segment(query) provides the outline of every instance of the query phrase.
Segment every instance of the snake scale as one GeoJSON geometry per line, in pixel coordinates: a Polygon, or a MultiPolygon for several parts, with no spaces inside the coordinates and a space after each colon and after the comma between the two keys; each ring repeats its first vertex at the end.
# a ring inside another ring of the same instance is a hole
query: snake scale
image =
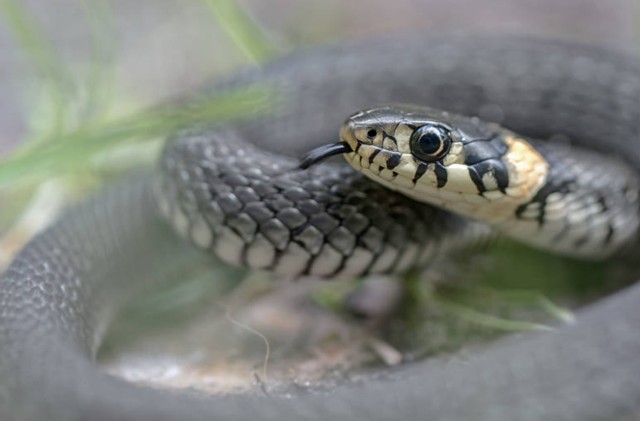
{"type": "MultiPolygon", "coordinates": [[[[579,311],[577,323],[546,333],[513,335],[475,350],[463,362],[438,358],[409,364],[360,384],[346,384],[324,394],[304,393],[292,399],[258,396],[207,396],[189,391],[176,392],[136,386],[101,372],[92,361],[109,321],[128,298],[158,284],[152,268],[185,250],[159,214],[167,215],[178,233],[230,262],[285,273],[326,275],[398,271],[492,235],[486,226],[409,198],[421,190],[456,186],[458,164],[478,165],[475,176],[465,173],[475,188],[487,193],[481,199],[491,203],[511,203],[511,219],[490,211],[495,228],[543,248],[553,244],[559,252],[599,258],[630,242],[638,226],[636,169],[640,167],[640,66],[635,58],[569,42],[516,37],[419,35],[360,42],[295,53],[261,68],[249,69],[206,91],[206,95],[258,84],[272,90],[273,112],[216,127],[200,126],[181,129],[168,142],[162,158],[160,176],[141,174],[68,211],[50,228],[30,241],[4,274],[0,288],[0,420],[124,420],[299,419],[568,420],[637,419],[640,409],[640,309],[640,286],[631,286],[579,311]],[[349,113],[387,103],[414,103],[449,111],[443,114],[423,108],[379,108],[352,116],[342,128],[342,146],[322,147],[312,160],[341,151],[364,175],[345,165],[326,163],[302,170],[296,157],[337,138],[337,129],[349,113]],[[511,201],[519,193],[508,189],[518,178],[517,167],[539,173],[544,180],[530,189],[533,197],[511,201]],[[531,146],[540,147],[540,165],[519,164],[502,173],[501,158],[531,146]],[[553,212],[564,207],[572,211],[554,237],[545,230],[553,212]],[[583,210],[557,198],[557,191],[591,200],[583,210]],[[577,219],[570,242],[563,244],[559,235],[573,219],[577,219]],[[533,222],[522,232],[508,228],[513,218],[533,222]],[[623,216],[602,222],[597,215],[603,211],[623,216]],[[568,142],[578,148],[555,152],[555,145],[568,142]],[[456,113],[499,122],[504,129],[456,113]],[[421,150],[416,153],[413,133],[420,131],[421,150]],[[557,170],[554,159],[571,166],[572,171],[557,170]],[[394,179],[396,194],[381,185],[394,179]],[[580,188],[596,190],[581,197],[580,188]],[[424,157],[423,166],[410,155],[424,157]],[[401,119],[386,119],[399,111],[401,119]]],[[[476,214],[472,198],[467,205],[451,208],[448,196],[428,199],[461,214],[476,214]]]]}

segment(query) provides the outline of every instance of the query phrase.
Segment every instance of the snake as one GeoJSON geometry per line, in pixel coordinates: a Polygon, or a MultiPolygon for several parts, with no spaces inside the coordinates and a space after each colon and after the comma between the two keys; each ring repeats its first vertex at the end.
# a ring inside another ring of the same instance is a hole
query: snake
{"type": "Polygon", "coordinates": [[[605,259],[634,249],[639,224],[638,201],[640,157],[640,64],[635,56],[574,42],[522,36],[419,34],[355,41],[298,51],[260,67],[249,68],[196,93],[198,97],[261,86],[270,89],[269,110],[221,124],[196,124],[178,129],[169,137],[156,170],[139,172],[66,211],[54,224],[28,242],[3,275],[0,284],[0,419],[5,420],[274,420],[301,419],[562,420],[636,419],[640,413],[640,284],[632,284],[577,310],[577,321],[548,332],[512,334],[476,348],[463,357],[435,357],[409,363],[361,382],[346,382],[325,393],[301,393],[290,398],[260,395],[213,396],[189,390],[175,391],[132,384],[101,371],[94,359],[110,322],[130,299],[158,287],[160,280],[154,270],[191,249],[183,239],[231,264],[284,274],[335,278],[381,273],[401,273],[501,234],[549,251],[583,259],[605,259]]]}

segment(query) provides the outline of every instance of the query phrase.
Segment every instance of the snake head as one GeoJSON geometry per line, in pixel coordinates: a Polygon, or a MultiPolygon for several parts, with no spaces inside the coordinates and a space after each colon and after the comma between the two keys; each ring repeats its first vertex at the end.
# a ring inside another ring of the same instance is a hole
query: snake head
{"type": "Polygon", "coordinates": [[[496,221],[511,216],[518,205],[529,201],[546,180],[547,166],[543,158],[529,143],[497,125],[483,122],[475,118],[465,117],[424,107],[402,105],[378,107],[359,112],[349,117],[341,127],[340,136],[345,158],[354,168],[370,178],[413,199],[432,204],[469,216],[477,217],[479,212],[489,214],[480,216],[482,220],[496,221]]]}

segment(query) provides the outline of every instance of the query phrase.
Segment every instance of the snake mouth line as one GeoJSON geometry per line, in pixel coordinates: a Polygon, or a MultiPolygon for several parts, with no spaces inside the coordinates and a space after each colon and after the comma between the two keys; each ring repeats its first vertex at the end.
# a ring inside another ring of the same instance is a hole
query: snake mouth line
{"type": "Polygon", "coordinates": [[[316,148],[310,151],[301,158],[299,165],[299,169],[306,169],[332,156],[346,153],[354,151],[352,148],[347,142],[341,141],[336,143],[324,145],[316,148]]]}

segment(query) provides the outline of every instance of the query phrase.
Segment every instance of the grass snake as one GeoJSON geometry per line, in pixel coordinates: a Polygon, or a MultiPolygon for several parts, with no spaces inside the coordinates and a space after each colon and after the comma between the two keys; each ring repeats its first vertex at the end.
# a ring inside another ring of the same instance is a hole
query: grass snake
{"type": "Polygon", "coordinates": [[[200,126],[181,129],[167,141],[159,175],[141,174],[66,212],[55,224],[29,242],[4,274],[0,286],[0,418],[4,420],[81,420],[340,419],[573,420],[632,419],[640,412],[640,309],[640,286],[632,286],[580,310],[577,323],[546,333],[514,335],[476,349],[463,363],[436,358],[407,365],[362,384],[345,384],[326,394],[303,394],[292,399],[257,396],[206,396],[190,391],[175,392],[136,386],[101,372],[92,361],[108,323],[129,298],[159,283],[152,269],[185,249],[168,228],[162,213],[181,236],[232,263],[289,274],[333,275],[396,272],[425,263],[434,256],[484,241],[496,230],[542,248],[581,257],[603,258],[633,243],[638,225],[638,169],[640,165],[640,66],[635,58],[569,42],[515,37],[461,37],[422,35],[348,44],[298,52],[260,68],[249,69],[205,91],[206,95],[259,84],[272,90],[272,112],[216,127],[200,126]],[[326,162],[301,170],[297,157],[317,146],[306,164],[343,152],[352,166],[326,162]],[[338,137],[337,129],[346,117],[339,145],[321,146],[338,137]],[[391,103],[414,103],[422,106],[377,106],[391,103]]]}

